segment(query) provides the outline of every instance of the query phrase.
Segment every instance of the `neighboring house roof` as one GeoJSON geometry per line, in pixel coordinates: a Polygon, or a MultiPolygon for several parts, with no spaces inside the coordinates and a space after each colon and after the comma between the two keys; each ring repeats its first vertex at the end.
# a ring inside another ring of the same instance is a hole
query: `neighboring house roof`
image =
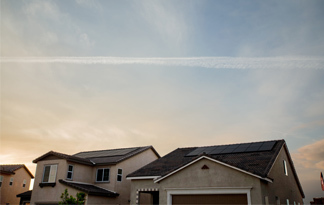
{"type": "Polygon", "coordinates": [[[91,160],[93,162],[97,165],[116,164],[142,152],[149,149],[152,149],[155,154],[159,157],[161,157],[160,156],[153,147],[154,146],[145,146],[143,147],[137,147],[127,148],[115,149],[105,150],[93,151],[81,152],[74,155],[73,156],[79,157],[91,160]]]}
{"type": "Polygon", "coordinates": [[[26,198],[30,198],[32,193],[32,190],[31,190],[24,192],[17,195],[17,197],[26,198]]]}
{"type": "Polygon", "coordinates": [[[15,174],[15,171],[21,168],[24,168],[31,177],[32,178],[34,178],[33,174],[31,173],[27,167],[23,164],[11,164],[9,165],[0,165],[0,173],[5,174],[13,174],[11,175],[15,174]]]}
{"type": "Polygon", "coordinates": [[[41,161],[47,157],[51,156],[55,156],[59,158],[65,159],[69,161],[75,162],[88,165],[92,165],[95,164],[88,159],[86,159],[82,158],[71,155],[69,155],[53,151],[51,151],[39,157],[34,160],[33,159],[33,163],[38,163],[36,162],[41,161]]]}
{"type": "Polygon", "coordinates": [[[152,149],[155,154],[159,157],[161,157],[159,155],[153,147],[154,146],[146,146],[144,147],[134,147],[130,148],[114,149],[107,150],[93,151],[81,152],[73,155],[69,155],[52,151],[49,152],[41,156],[34,160],[32,161],[35,163],[44,159],[49,156],[57,156],[55,157],[66,159],[66,160],[89,165],[107,165],[116,164],[120,162],[138,154],[146,150],[151,149],[152,149]]]}
{"type": "MultiPolygon", "coordinates": [[[[185,166],[199,159],[203,156],[216,162],[218,162],[230,167],[249,173],[249,174],[258,176],[269,181],[268,175],[282,147],[284,146],[288,154],[288,158],[293,166],[293,164],[284,140],[274,140],[272,141],[268,141],[236,144],[232,145],[225,145],[201,147],[179,148],[161,158],[156,160],[151,163],[128,175],[127,178],[134,178],[143,179],[152,178],[156,182],[160,181],[178,170],[180,170],[185,166]]],[[[294,166],[292,167],[298,186],[303,196],[304,194],[297,176],[294,166]]]]}
{"type": "Polygon", "coordinates": [[[68,181],[60,179],[59,182],[63,184],[79,190],[88,194],[88,195],[99,196],[111,197],[115,197],[119,196],[119,194],[115,192],[90,184],[77,182],[68,181]]]}

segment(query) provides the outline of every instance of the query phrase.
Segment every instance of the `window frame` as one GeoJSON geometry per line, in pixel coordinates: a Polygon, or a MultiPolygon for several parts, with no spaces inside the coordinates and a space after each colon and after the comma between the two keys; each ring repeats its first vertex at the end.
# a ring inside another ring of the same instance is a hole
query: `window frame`
{"type": "Polygon", "coordinates": [[[9,186],[12,186],[13,184],[14,179],[15,178],[11,177],[9,182],[9,186]]]}
{"type": "Polygon", "coordinates": [[[122,180],[123,170],[120,168],[118,168],[117,171],[117,180],[118,182],[122,182],[122,180]],[[119,170],[121,170],[121,172],[119,175],[119,170]],[[120,181],[119,179],[120,176],[120,181]]]}
{"type": "Polygon", "coordinates": [[[42,180],[41,184],[42,183],[56,183],[57,171],[58,165],[56,164],[47,164],[49,165],[44,165],[42,180]],[[53,167],[56,166],[55,173],[54,181],[50,181],[51,171],[52,169],[52,165],[53,167]],[[45,171],[46,167],[50,167],[50,169],[48,173],[48,181],[46,182],[44,181],[45,171]]]}
{"type": "Polygon", "coordinates": [[[103,183],[110,182],[110,168],[97,168],[96,173],[96,177],[95,182],[103,183]],[[102,170],[102,180],[100,181],[98,181],[98,171],[101,170],[102,170]],[[105,170],[108,170],[108,180],[104,180],[105,172],[105,170]]]}
{"type": "Polygon", "coordinates": [[[3,178],[2,174],[1,176],[0,174],[0,188],[2,186],[3,178]]]}
{"type": "Polygon", "coordinates": [[[74,165],[70,164],[68,166],[66,179],[70,180],[74,180],[73,179],[74,165]],[[69,173],[71,173],[71,177],[69,179],[68,175],[69,177],[69,173]],[[69,170],[70,167],[72,167],[72,171],[69,170]]]}
{"type": "Polygon", "coordinates": [[[288,175],[287,162],[284,160],[283,159],[284,172],[287,177],[288,175]]]}

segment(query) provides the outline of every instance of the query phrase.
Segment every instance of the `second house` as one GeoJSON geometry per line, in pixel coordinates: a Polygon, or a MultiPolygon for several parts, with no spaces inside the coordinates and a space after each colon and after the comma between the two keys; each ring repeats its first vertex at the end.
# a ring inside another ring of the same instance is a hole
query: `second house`
{"type": "Polygon", "coordinates": [[[31,204],[58,204],[61,195],[67,187],[70,195],[75,197],[77,192],[84,192],[86,195],[86,204],[129,204],[130,196],[130,181],[125,179],[126,175],[161,157],[152,146],[147,146],[143,147],[138,147],[97,151],[81,152],[73,155],[69,155],[51,151],[32,161],[37,164],[36,174],[33,191],[31,199],[31,204]]]}

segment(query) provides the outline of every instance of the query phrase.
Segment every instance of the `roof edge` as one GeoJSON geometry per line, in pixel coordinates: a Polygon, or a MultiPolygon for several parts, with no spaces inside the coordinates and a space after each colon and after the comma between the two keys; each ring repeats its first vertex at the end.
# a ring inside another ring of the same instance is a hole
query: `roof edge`
{"type": "Polygon", "coordinates": [[[90,160],[74,156],[57,152],[53,151],[50,151],[46,153],[37,158],[32,161],[34,163],[36,163],[43,160],[45,158],[52,155],[62,159],[64,159],[68,161],[74,162],[87,165],[94,165],[94,163],[90,160]]]}
{"type": "Polygon", "coordinates": [[[208,157],[210,156],[203,155],[189,162],[173,171],[161,177],[154,180],[154,183],[157,183],[172,175],[193,164],[203,159],[207,159],[209,160],[217,163],[228,167],[233,169],[244,173],[255,177],[269,182],[272,183],[273,181],[272,179],[265,177],[260,176],[244,170],[228,164],[215,159],[208,157]]]}
{"type": "Polygon", "coordinates": [[[154,180],[162,176],[139,176],[137,177],[126,177],[127,180],[133,180],[148,179],[153,179],[154,180]]]}

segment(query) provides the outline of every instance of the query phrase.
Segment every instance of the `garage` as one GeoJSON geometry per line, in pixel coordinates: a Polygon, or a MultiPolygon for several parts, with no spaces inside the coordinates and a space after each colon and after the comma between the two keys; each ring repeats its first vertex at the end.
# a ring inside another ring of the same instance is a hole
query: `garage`
{"type": "Polygon", "coordinates": [[[192,195],[183,194],[179,195],[172,195],[172,205],[179,204],[241,204],[239,205],[244,204],[248,204],[247,194],[194,194],[192,195]]]}

